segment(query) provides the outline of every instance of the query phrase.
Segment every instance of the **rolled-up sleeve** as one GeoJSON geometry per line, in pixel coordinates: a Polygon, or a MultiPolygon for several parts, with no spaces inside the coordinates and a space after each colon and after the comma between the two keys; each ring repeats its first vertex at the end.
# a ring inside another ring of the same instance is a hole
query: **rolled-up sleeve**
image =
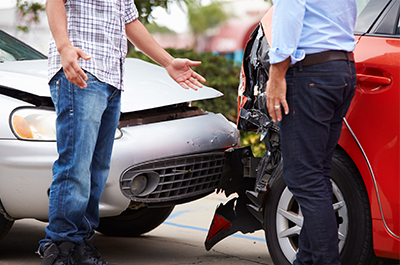
{"type": "Polygon", "coordinates": [[[138,11],[135,4],[133,0],[125,0],[125,24],[127,24],[133,21],[139,17],[138,12],[138,11]]]}
{"type": "Polygon", "coordinates": [[[303,25],[303,20],[305,13],[305,0],[273,0],[274,5],[274,9],[272,25],[272,44],[269,52],[271,64],[275,64],[283,61],[289,57],[291,57],[291,63],[293,64],[305,58],[305,51],[297,48],[299,43],[303,25]]]}

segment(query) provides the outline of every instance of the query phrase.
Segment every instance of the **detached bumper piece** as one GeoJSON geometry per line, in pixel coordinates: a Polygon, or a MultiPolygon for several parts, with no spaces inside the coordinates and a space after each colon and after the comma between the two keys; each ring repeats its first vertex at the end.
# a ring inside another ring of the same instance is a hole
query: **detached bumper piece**
{"type": "Polygon", "coordinates": [[[223,239],[239,231],[243,233],[252,233],[255,231],[262,229],[262,225],[254,216],[250,214],[246,207],[246,200],[240,200],[237,198],[233,198],[224,205],[220,204],[217,208],[206,239],[205,243],[205,247],[207,251],[209,250],[216,244],[223,239]]]}
{"type": "Polygon", "coordinates": [[[232,199],[225,204],[220,204],[216,209],[205,243],[206,250],[210,250],[212,247],[223,239],[239,231],[245,234],[254,232],[264,228],[264,207],[267,193],[273,182],[274,177],[274,173],[281,162],[281,157],[279,135],[279,129],[272,127],[269,131],[265,138],[267,151],[262,158],[254,157],[251,151],[250,147],[246,147],[228,150],[225,154],[225,160],[220,184],[217,192],[224,191],[227,197],[237,192],[238,197],[232,199]]]}

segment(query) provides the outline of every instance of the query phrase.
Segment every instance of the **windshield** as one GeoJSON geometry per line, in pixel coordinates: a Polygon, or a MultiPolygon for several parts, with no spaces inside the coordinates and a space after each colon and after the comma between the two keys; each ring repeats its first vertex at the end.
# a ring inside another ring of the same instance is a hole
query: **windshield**
{"type": "Polygon", "coordinates": [[[37,51],[31,47],[11,36],[0,30],[0,62],[12,61],[23,60],[27,60],[46,59],[46,56],[37,51]]]}

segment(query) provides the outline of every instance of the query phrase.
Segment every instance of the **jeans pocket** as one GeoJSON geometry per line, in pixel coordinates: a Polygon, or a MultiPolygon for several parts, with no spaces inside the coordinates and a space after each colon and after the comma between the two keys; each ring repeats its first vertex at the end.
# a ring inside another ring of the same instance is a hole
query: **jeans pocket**
{"type": "Polygon", "coordinates": [[[85,71],[86,75],[87,75],[88,79],[86,82],[87,84],[96,83],[100,82],[94,75],[87,71],[85,71]]]}
{"type": "Polygon", "coordinates": [[[343,82],[339,84],[322,84],[312,83],[309,85],[313,103],[314,113],[316,118],[322,121],[326,121],[331,119],[334,115],[337,106],[343,103],[343,97],[344,91],[349,84],[343,82]]]}

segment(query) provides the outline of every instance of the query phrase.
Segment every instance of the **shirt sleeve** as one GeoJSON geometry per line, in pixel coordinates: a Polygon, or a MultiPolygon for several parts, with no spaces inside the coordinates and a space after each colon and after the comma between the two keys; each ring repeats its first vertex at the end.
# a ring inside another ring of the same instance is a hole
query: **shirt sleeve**
{"type": "Polygon", "coordinates": [[[283,61],[289,57],[291,57],[291,65],[305,58],[305,51],[297,48],[298,46],[303,26],[303,20],[305,13],[305,0],[273,0],[274,7],[272,25],[272,41],[271,48],[269,52],[271,64],[275,64],[283,61]]]}
{"type": "Polygon", "coordinates": [[[138,11],[135,4],[133,0],[125,0],[125,24],[127,24],[135,20],[139,17],[138,11]]]}

